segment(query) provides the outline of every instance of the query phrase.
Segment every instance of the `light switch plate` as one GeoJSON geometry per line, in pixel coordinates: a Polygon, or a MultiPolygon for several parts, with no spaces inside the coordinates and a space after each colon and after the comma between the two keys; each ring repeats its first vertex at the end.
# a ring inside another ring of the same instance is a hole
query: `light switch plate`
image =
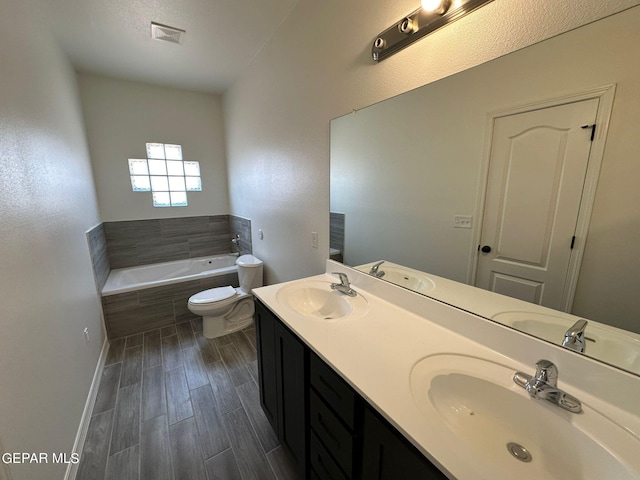
{"type": "Polygon", "coordinates": [[[472,224],[473,218],[472,216],[462,215],[458,215],[454,216],[454,228],[468,228],[468,229],[472,228],[472,224]]]}

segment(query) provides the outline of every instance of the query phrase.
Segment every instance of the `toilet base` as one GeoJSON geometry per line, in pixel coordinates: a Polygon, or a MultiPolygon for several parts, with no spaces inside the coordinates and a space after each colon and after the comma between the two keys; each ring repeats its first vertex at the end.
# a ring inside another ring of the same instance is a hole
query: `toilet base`
{"type": "Polygon", "coordinates": [[[252,297],[243,298],[235,304],[231,311],[223,315],[217,316],[203,316],[203,337],[210,339],[217,338],[237,331],[247,327],[253,323],[253,317],[255,310],[255,305],[252,297]]]}

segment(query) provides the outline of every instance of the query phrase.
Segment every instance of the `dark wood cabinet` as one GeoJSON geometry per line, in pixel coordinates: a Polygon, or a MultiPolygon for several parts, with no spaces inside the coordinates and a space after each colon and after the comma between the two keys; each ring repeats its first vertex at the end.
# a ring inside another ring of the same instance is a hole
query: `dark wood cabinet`
{"type": "Polygon", "coordinates": [[[363,429],[362,472],[362,480],[446,480],[446,476],[431,463],[392,426],[369,407],[367,407],[364,414],[363,429]]]}
{"type": "Polygon", "coordinates": [[[314,473],[323,478],[341,480],[353,480],[359,477],[360,416],[363,401],[349,385],[319,357],[310,351],[310,383],[309,414],[312,439],[310,446],[311,467],[314,473]]]}
{"type": "Polygon", "coordinates": [[[447,478],[392,426],[371,408],[342,377],[313,352],[266,307],[256,299],[256,320],[260,397],[262,408],[282,443],[287,447],[297,465],[302,478],[329,480],[438,480],[447,478]]]}
{"type": "Polygon", "coordinates": [[[306,473],[307,447],[307,396],[308,390],[306,369],[308,353],[305,345],[274,315],[258,301],[256,301],[256,321],[260,398],[261,405],[279,439],[288,449],[301,474],[306,473]]]}

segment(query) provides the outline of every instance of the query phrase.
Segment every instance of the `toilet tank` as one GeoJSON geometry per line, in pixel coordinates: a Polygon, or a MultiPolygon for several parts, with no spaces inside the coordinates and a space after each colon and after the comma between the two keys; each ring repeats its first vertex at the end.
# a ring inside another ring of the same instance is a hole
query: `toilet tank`
{"type": "Polygon", "coordinates": [[[257,288],[263,286],[263,262],[252,255],[249,254],[240,256],[236,261],[236,265],[238,266],[238,277],[240,285],[240,289],[245,292],[251,292],[252,288],[257,288]]]}

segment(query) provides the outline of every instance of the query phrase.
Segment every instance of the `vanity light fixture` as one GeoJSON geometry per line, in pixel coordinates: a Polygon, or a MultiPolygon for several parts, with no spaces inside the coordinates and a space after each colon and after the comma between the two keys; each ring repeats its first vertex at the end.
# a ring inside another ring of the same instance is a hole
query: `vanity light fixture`
{"type": "Polygon", "coordinates": [[[420,8],[400,20],[377,36],[372,45],[372,56],[374,61],[378,62],[394,54],[432,32],[462,17],[476,9],[492,1],[493,0],[422,0],[420,8]]]}

